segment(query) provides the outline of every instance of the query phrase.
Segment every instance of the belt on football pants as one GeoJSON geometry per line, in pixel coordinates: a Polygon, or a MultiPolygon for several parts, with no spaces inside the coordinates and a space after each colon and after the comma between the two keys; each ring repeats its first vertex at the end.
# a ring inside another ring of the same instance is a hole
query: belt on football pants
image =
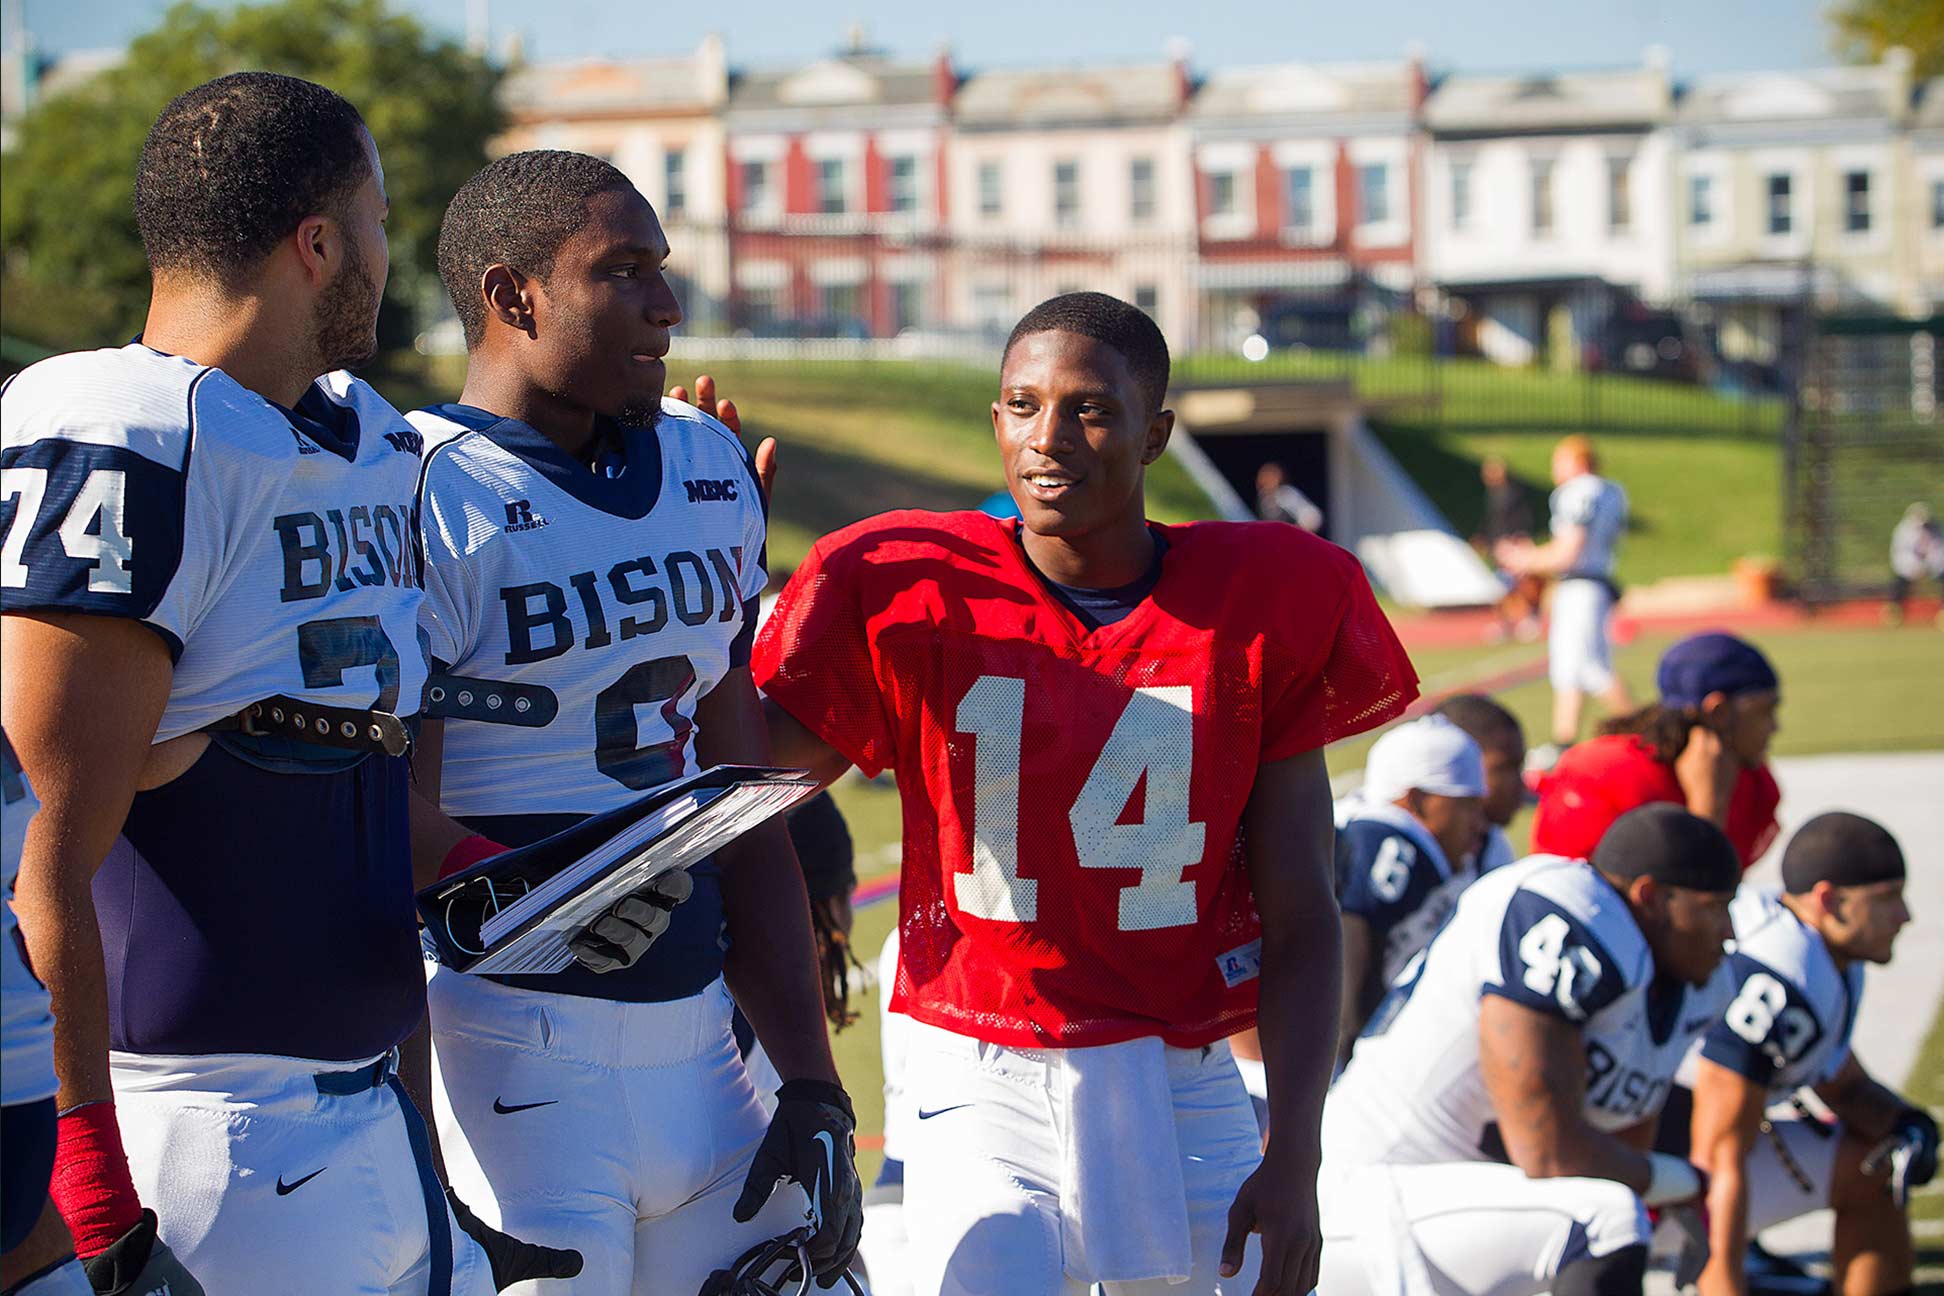
{"type": "Polygon", "coordinates": [[[426,1209],[429,1234],[429,1266],[427,1296],[450,1296],[453,1273],[453,1241],[445,1194],[432,1163],[430,1140],[423,1117],[396,1075],[397,1055],[396,1049],[371,1064],[351,1071],[331,1071],[314,1074],[313,1081],[320,1096],[351,1096],[389,1087],[397,1099],[418,1173],[426,1209]]]}
{"type": "Polygon", "coordinates": [[[239,732],[252,737],[278,737],[345,750],[399,756],[407,751],[411,742],[405,723],[398,716],[386,711],[333,707],[278,694],[249,705],[233,715],[203,727],[202,732],[239,732]]]}

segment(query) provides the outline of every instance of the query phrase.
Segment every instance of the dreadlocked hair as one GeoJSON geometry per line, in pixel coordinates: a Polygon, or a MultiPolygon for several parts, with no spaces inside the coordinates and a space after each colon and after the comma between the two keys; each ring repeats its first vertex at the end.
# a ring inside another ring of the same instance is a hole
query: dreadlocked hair
{"type": "Polygon", "coordinates": [[[1653,753],[1657,761],[1671,766],[1680,755],[1689,741],[1691,728],[1703,721],[1698,709],[1687,707],[1670,707],[1656,701],[1631,713],[1610,718],[1600,725],[1599,732],[1604,735],[1629,735],[1638,737],[1653,753]]]}
{"type": "Polygon", "coordinates": [[[833,1030],[839,1032],[858,1021],[860,1014],[850,1008],[850,971],[855,968],[860,974],[865,971],[847,934],[838,923],[829,900],[813,900],[810,907],[822,984],[825,1012],[833,1030]]]}

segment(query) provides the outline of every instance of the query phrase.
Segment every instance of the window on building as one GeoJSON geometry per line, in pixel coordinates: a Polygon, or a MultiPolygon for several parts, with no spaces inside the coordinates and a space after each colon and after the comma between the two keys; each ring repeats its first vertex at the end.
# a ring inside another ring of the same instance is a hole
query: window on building
{"type": "Polygon", "coordinates": [[[1555,227],[1554,193],[1554,163],[1550,160],[1533,160],[1530,171],[1532,231],[1536,238],[1552,235],[1555,227]]]}
{"type": "Polygon", "coordinates": [[[1316,225],[1314,171],[1310,166],[1294,166],[1283,171],[1285,207],[1285,224],[1287,228],[1307,233],[1316,225]]]}
{"type": "Polygon", "coordinates": [[[1871,176],[1867,170],[1851,170],[1844,174],[1844,219],[1846,232],[1856,234],[1868,233],[1871,228],[1871,176]]]}
{"type": "Polygon", "coordinates": [[[895,156],[890,159],[889,170],[888,202],[890,211],[900,213],[916,212],[918,205],[918,174],[917,159],[912,156],[895,156]]]}
{"type": "Polygon", "coordinates": [[[1773,236],[1785,236],[1793,232],[1793,178],[1787,174],[1772,174],[1766,178],[1765,187],[1767,206],[1767,232],[1773,236]]]}
{"type": "Polygon", "coordinates": [[[1139,226],[1152,222],[1156,213],[1156,192],[1155,165],[1152,158],[1138,157],[1130,161],[1129,179],[1130,183],[1130,222],[1139,226]]]}
{"type": "Polygon", "coordinates": [[[820,314],[827,321],[846,322],[860,318],[860,289],[857,283],[833,283],[822,286],[820,297],[820,314]]]}
{"type": "Polygon", "coordinates": [[[977,175],[978,208],[981,218],[995,219],[1002,214],[1002,179],[1001,166],[998,161],[985,161],[978,164],[977,175]]]}
{"type": "Polygon", "coordinates": [[[1054,163],[1054,212],[1056,224],[1064,227],[1078,224],[1080,208],[1079,164],[1076,160],[1065,160],[1054,163]]]}
{"type": "Polygon", "coordinates": [[[1608,219],[1610,232],[1621,233],[1630,230],[1632,222],[1631,158],[1609,158],[1608,163],[1608,219]]]}
{"type": "Polygon", "coordinates": [[[664,153],[664,207],[661,214],[666,218],[679,218],[685,214],[687,205],[686,182],[686,153],[680,149],[664,153]]]}
{"type": "Polygon", "coordinates": [[[1140,284],[1135,286],[1133,293],[1133,301],[1137,308],[1152,316],[1156,314],[1158,307],[1158,287],[1152,284],[1140,284]]]}
{"type": "Polygon", "coordinates": [[[923,302],[923,285],[916,281],[898,281],[891,284],[891,327],[894,334],[909,328],[919,327],[924,323],[923,302]]]}
{"type": "Polygon", "coordinates": [[[1386,222],[1393,218],[1389,166],[1385,163],[1372,163],[1358,166],[1359,208],[1360,223],[1375,224],[1386,222]]]}
{"type": "Polygon", "coordinates": [[[1237,212],[1237,175],[1232,171],[1209,172],[1209,215],[1213,218],[1233,217],[1237,212]]]}
{"type": "Polygon", "coordinates": [[[763,212],[772,209],[775,199],[771,165],[766,161],[752,160],[741,163],[742,210],[746,212],[763,212]]]}
{"type": "Polygon", "coordinates": [[[1933,179],[1930,184],[1930,226],[1933,231],[1944,232],[1944,179],[1933,179]]]}
{"type": "Polygon", "coordinates": [[[1472,163],[1463,161],[1454,161],[1450,167],[1450,183],[1451,225],[1454,230],[1464,230],[1470,227],[1472,220],[1472,163]]]}
{"type": "Polygon", "coordinates": [[[827,158],[816,161],[816,186],[819,211],[826,214],[843,214],[847,209],[844,160],[840,158],[827,158]]]}
{"type": "Polygon", "coordinates": [[[1714,178],[1710,175],[1699,174],[1688,177],[1688,221],[1691,227],[1698,229],[1710,228],[1714,222],[1714,178]]]}
{"type": "Polygon", "coordinates": [[[753,329],[772,324],[778,317],[779,293],[776,287],[745,288],[739,290],[741,310],[744,325],[753,329]]]}

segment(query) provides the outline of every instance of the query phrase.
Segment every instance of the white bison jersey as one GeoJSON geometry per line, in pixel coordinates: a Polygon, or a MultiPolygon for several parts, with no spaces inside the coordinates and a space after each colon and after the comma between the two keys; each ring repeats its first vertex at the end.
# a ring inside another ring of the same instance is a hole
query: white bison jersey
{"type": "Polygon", "coordinates": [[[1625,530],[1629,504],[1624,491],[1618,484],[1586,472],[1555,489],[1550,499],[1552,532],[1556,533],[1568,526],[1583,528],[1584,540],[1580,555],[1569,576],[1611,577],[1614,567],[1617,548],[1625,530]]]}
{"type": "Polygon", "coordinates": [[[1864,967],[1859,962],[1840,972],[1820,935],[1795,916],[1775,891],[1744,885],[1732,905],[1736,944],[1727,961],[1734,977],[1735,997],[1696,1047],[1697,1053],[1779,1094],[1832,1079],[1846,1061],[1864,982],[1864,967]]]}
{"type": "Polygon", "coordinates": [[[1621,894],[1586,863],[1555,856],[1536,856],[1491,872],[1466,890],[1450,920],[1399,977],[1327,1100],[1323,1133],[1326,1158],[1344,1165],[1500,1160],[1505,1156],[1493,1109],[1479,1073],[1479,1006],[1486,995],[1499,995],[1579,1027],[1586,1061],[1585,1119],[1597,1128],[1616,1132],[1657,1114],[1689,1045],[1720,1017],[1733,988],[1725,964],[1705,988],[1655,986],[1652,955],[1621,894]]]}
{"type": "Polygon", "coordinates": [[[0,895],[0,1106],[37,1101],[53,1095],[57,1086],[52,1057],[53,1019],[48,993],[26,964],[17,937],[11,899],[28,823],[39,805],[4,736],[0,732],[0,869],[4,874],[4,893],[0,895]]]}
{"type": "Polygon", "coordinates": [[[347,373],[327,374],[286,411],[213,369],[133,344],[119,349],[61,355],[30,366],[6,385],[0,417],[0,594],[8,611],[47,609],[138,619],[158,633],[176,659],[171,692],[155,741],[195,731],[270,695],[282,694],[333,706],[415,714],[426,668],[417,633],[420,587],[410,536],[421,438],[384,399],[347,373]]]}
{"type": "Polygon", "coordinates": [[[409,416],[430,442],[419,492],[427,586],[425,622],[434,663],[470,683],[449,686],[462,710],[445,723],[442,803],[455,816],[597,813],[695,769],[693,734],[696,701],[747,660],[764,573],[765,510],[746,451],[733,432],[692,406],[668,399],[655,427],[615,428],[622,450],[587,470],[529,425],[465,406],[439,405],[409,416]]]}

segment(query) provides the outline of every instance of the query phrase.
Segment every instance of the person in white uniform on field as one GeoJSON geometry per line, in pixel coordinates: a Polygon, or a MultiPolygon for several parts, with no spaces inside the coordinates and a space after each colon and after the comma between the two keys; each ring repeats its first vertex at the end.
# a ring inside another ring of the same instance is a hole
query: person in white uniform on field
{"type": "Polygon", "coordinates": [[[1612,669],[1611,619],[1619,590],[1613,579],[1617,546],[1626,528],[1628,509],[1626,494],[1618,484],[1598,475],[1598,457],[1589,438],[1577,435],[1562,438],[1553,452],[1551,470],[1556,487],[1551,499],[1550,539],[1542,546],[1523,539],[1502,542],[1495,556],[1504,568],[1513,573],[1556,577],[1548,641],[1549,675],[1554,695],[1550,750],[1534,753],[1544,764],[1578,739],[1586,695],[1596,696],[1612,715],[1625,714],[1634,706],[1624,683],[1612,669]]]}
{"type": "MultiPolygon", "coordinates": [[[[1740,870],[1733,848],[1715,825],[1664,803],[1637,810],[1615,822],[1590,862],[1539,855],[1493,871],[1467,889],[1450,921],[1403,972],[1371,1021],[1325,1106],[1320,1186],[1325,1244],[1319,1290],[1334,1296],[1537,1296],[1638,1296],[1648,1260],[1649,1206],[1665,1209],[1698,1200],[1704,1179],[1687,1160],[1647,1151],[1679,1063],[1695,1039],[1719,1019],[1732,990],[1723,960],[1730,902],[1740,870]]],[[[1687,1213],[1689,1238],[1699,1248],[1699,1216],[1687,1213]]]]}

